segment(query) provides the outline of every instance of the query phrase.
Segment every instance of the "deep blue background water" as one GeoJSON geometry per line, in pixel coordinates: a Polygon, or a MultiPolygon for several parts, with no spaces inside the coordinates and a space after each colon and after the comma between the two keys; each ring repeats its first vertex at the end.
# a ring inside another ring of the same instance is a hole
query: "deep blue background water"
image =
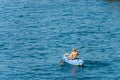
{"type": "Polygon", "coordinates": [[[120,1],[118,0],[61,0],[0,0],[0,80],[119,80],[120,78],[120,1]],[[63,66],[59,66],[59,62],[62,58],[63,52],[71,52],[72,47],[76,47],[80,53],[80,57],[86,62],[84,67],[73,66],[68,64],[64,64],[63,66]],[[81,49],[80,46],[86,46],[81,49]]]}

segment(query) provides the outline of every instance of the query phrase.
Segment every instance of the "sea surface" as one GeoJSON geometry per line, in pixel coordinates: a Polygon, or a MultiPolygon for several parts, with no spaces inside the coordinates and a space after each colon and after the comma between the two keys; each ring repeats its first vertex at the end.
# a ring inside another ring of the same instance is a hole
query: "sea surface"
{"type": "Polygon", "coordinates": [[[0,0],[0,80],[120,80],[120,0],[0,0]],[[73,47],[76,47],[79,53],[79,58],[82,58],[85,62],[83,67],[74,66],[66,63],[63,64],[63,66],[60,66],[60,61],[62,57],[65,52],[71,52],[73,47]],[[80,47],[84,46],[84,48],[80,47]]]}

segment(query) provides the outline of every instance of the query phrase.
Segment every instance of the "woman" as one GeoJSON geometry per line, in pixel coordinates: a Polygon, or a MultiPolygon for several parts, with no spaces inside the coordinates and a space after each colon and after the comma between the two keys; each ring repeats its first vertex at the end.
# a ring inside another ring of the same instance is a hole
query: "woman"
{"type": "Polygon", "coordinates": [[[71,54],[69,55],[69,59],[72,60],[77,58],[78,54],[77,49],[75,48],[73,48],[71,54]]]}

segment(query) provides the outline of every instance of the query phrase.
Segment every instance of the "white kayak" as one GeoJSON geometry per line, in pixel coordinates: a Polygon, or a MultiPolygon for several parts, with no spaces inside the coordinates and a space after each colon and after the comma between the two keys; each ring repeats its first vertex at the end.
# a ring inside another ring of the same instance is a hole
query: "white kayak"
{"type": "Polygon", "coordinates": [[[65,53],[63,56],[63,58],[64,62],[68,63],[72,65],[77,65],[82,66],[84,62],[83,60],[78,58],[73,60],[71,60],[67,57],[71,54],[65,53]]]}

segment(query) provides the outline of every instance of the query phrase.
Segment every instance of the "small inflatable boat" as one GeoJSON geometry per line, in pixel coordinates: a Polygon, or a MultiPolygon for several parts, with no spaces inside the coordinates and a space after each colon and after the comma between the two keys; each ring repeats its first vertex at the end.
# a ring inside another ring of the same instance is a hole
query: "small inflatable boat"
{"type": "Polygon", "coordinates": [[[73,60],[71,60],[67,57],[71,54],[67,53],[65,53],[63,56],[63,58],[64,62],[65,62],[72,65],[77,65],[82,66],[84,62],[83,60],[78,58],[73,60]]]}

